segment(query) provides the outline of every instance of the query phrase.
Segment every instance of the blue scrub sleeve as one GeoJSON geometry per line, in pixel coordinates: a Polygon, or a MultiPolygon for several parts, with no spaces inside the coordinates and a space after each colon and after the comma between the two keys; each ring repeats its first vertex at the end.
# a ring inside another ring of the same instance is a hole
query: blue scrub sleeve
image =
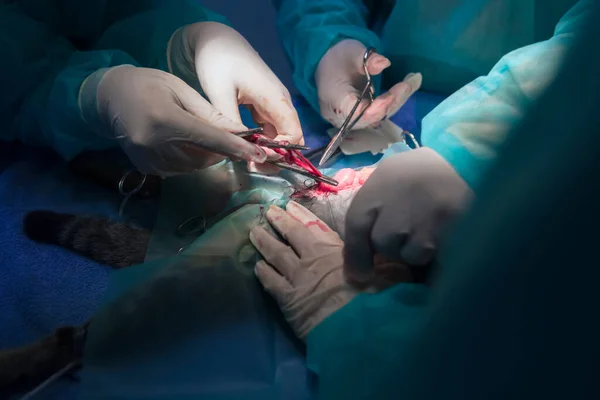
{"type": "Polygon", "coordinates": [[[168,2],[164,1],[103,2],[84,5],[66,1],[62,8],[53,3],[44,2],[37,8],[24,1],[0,6],[0,52],[3,68],[1,77],[3,97],[0,101],[0,139],[21,141],[27,144],[49,146],[67,160],[85,151],[106,149],[118,145],[114,140],[96,135],[82,119],[78,105],[79,89],[86,78],[99,69],[127,64],[167,70],[167,51],[170,38],[177,29],[186,24],[208,20],[226,22],[222,17],[208,11],[193,1],[168,2]]]}
{"type": "Polygon", "coordinates": [[[77,102],[80,85],[88,75],[100,68],[135,62],[129,55],[119,50],[82,52],[76,50],[72,43],[54,29],[53,25],[27,15],[17,4],[0,6],[0,58],[2,62],[1,86],[3,91],[0,102],[0,138],[4,140],[19,140],[27,144],[53,147],[64,158],[69,159],[81,152],[87,150],[108,148],[114,145],[113,141],[96,136],[81,119],[77,102]]]}
{"type": "MultiPolygon", "coordinates": [[[[194,0],[167,1],[163,0],[145,1],[141,0],[135,3],[140,3],[139,10],[126,18],[117,19],[108,27],[95,45],[95,49],[119,49],[131,55],[141,66],[169,71],[167,59],[167,54],[170,49],[170,42],[173,35],[178,29],[186,25],[198,22],[213,21],[229,25],[226,18],[216,13],[211,12],[194,0]]],[[[125,15],[129,14],[127,2],[115,0],[117,12],[125,15]]]]}
{"type": "MultiPolygon", "coordinates": [[[[600,58],[596,51],[600,25],[591,23],[584,38],[566,60],[561,74],[531,108],[489,173],[474,204],[450,233],[440,258],[441,267],[426,292],[409,291],[417,286],[401,284],[380,293],[360,295],[321,323],[307,337],[308,364],[318,375],[319,398],[331,400],[374,399],[430,400],[449,399],[473,400],[536,399],[590,399],[600,397],[597,379],[600,326],[594,317],[599,299],[598,284],[600,271],[597,267],[599,237],[596,220],[587,216],[599,214],[599,203],[590,188],[597,180],[600,139],[597,133],[600,117],[597,107],[600,90],[600,58]],[[576,149],[565,149],[565,140],[577,144],[576,149]]],[[[595,21],[600,15],[600,4],[595,4],[595,21]]]]}
{"type": "Polygon", "coordinates": [[[361,294],[355,298],[341,310],[333,314],[310,332],[307,338],[307,365],[318,377],[318,399],[381,399],[390,397],[378,397],[375,385],[382,375],[381,368],[395,367],[394,374],[401,376],[409,366],[401,361],[410,348],[405,346],[417,333],[417,329],[424,316],[423,311],[428,301],[428,290],[425,286],[416,284],[400,284],[377,294],[361,294]]]}
{"type": "Polygon", "coordinates": [[[450,96],[425,117],[422,124],[422,141],[424,145],[432,148],[448,161],[472,188],[476,189],[482,177],[496,158],[499,150],[506,140],[510,128],[520,122],[532,103],[536,101],[554,78],[558,69],[561,65],[579,34],[589,13],[591,1],[580,1],[559,21],[552,38],[513,51],[503,57],[492,69],[488,75],[476,79],[450,96]]]}
{"type": "Polygon", "coordinates": [[[274,5],[277,11],[277,27],[285,52],[292,65],[294,83],[299,91],[315,110],[319,113],[319,103],[314,75],[319,62],[328,49],[342,40],[347,39],[353,39],[362,43],[367,47],[374,47],[381,52],[380,41],[377,35],[367,28],[368,11],[362,1],[358,0],[274,0],[274,5]]]}

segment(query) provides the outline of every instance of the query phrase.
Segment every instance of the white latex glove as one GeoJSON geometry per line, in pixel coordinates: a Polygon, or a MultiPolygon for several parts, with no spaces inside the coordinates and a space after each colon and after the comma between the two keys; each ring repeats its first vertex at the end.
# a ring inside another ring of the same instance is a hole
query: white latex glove
{"type": "Polygon", "coordinates": [[[265,289],[275,300],[298,337],[302,339],[323,320],[349,302],[358,292],[346,283],[343,274],[343,243],[339,236],[307,209],[290,200],[285,211],[278,207],[272,205],[265,215],[269,222],[289,244],[288,246],[272,236],[263,227],[255,227],[250,233],[250,240],[266,260],[256,263],[255,272],[265,289]]]}
{"type": "Polygon", "coordinates": [[[378,256],[390,261],[411,266],[422,266],[428,264],[435,256],[441,231],[452,219],[464,209],[473,193],[466,183],[445,160],[434,151],[428,148],[420,148],[412,151],[400,153],[381,162],[353,199],[346,217],[345,249],[344,254],[345,264],[344,271],[347,279],[352,282],[364,284],[375,278],[377,274],[373,266],[378,256]]]}
{"type": "MultiPolygon", "coordinates": [[[[363,55],[367,49],[359,41],[348,39],[338,43],[328,50],[319,63],[315,75],[321,114],[328,121],[337,128],[341,126],[359,97],[366,83],[363,67],[363,55]]],[[[385,93],[377,97],[358,123],[352,129],[361,129],[376,124],[385,118],[394,115],[410,96],[420,88],[422,81],[422,77],[420,73],[406,75],[403,82],[397,83],[385,93]]],[[[369,58],[367,65],[368,70],[371,76],[377,75],[392,64],[387,58],[374,52],[369,58]]],[[[357,109],[356,116],[366,102],[357,109]]]]}
{"type": "Polygon", "coordinates": [[[176,32],[171,40],[170,63],[170,70],[188,82],[199,81],[202,89],[213,106],[229,119],[242,125],[238,107],[241,103],[248,106],[256,123],[264,125],[265,135],[278,140],[286,140],[292,143],[304,143],[302,132],[297,113],[292,104],[289,92],[248,42],[235,30],[225,25],[214,22],[199,22],[185,27],[176,32]]]}
{"type": "Polygon", "coordinates": [[[84,120],[100,134],[115,138],[138,170],[142,173],[163,176],[189,172],[216,164],[227,156],[260,163],[265,161],[267,154],[263,149],[229,133],[246,129],[244,125],[223,115],[197,92],[176,76],[159,70],[124,65],[95,72],[84,82],[80,90],[79,103],[84,120]]]}

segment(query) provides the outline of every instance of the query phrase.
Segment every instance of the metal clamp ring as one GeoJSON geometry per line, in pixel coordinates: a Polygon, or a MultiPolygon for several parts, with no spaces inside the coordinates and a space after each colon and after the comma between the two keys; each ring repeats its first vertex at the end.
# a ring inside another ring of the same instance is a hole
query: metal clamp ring
{"type": "Polygon", "coordinates": [[[412,133],[406,130],[403,130],[404,139],[405,143],[407,142],[406,138],[409,137],[411,140],[415,148],[420,148],[420,146],[415,137],[412,133]]]}
{"type": "Polygon", "coordinates": [[[141,174],[142,178],[141,180],[135,188],[129,192],[125,192],[124,188],[124,184],[129,175],[134,172],[139,172],[136,170],[132,169],[128,171],[122,176],[122,177],[119,182],[118,189],[120,194],[124,196],[130,196],[139,192],[143,187],[146,181],[147,176],[145,174],[141,174]]]}
{"type": "Polygon", "coordinates": [[[183,222],[179,225],[176,232],[178,236],[182,237],[184,236],[191,235],[197,233],[205,232],[207,228],[207,223],[206,219],[202,216],[195,216],[190,218],[189,218],[183,222]],[[201,220],[202,222],[199,229],[198,225],[194,226],[193,224],[186,232],[186,226],[191,224],[197,220],[201,220]]]}

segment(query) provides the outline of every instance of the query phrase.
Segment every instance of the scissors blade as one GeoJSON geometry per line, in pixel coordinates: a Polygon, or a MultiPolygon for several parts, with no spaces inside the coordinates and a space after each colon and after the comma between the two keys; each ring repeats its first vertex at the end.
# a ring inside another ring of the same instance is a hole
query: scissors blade
{"type": "Polygon", "coordinates": [[[340,146],[345,136],[345,132],[344,129],[340,129],[340,130],[334,137],[330,142],[326,148],[324,153],[319,162],[319,167],[322,167],[331,157],[340,146]]]}

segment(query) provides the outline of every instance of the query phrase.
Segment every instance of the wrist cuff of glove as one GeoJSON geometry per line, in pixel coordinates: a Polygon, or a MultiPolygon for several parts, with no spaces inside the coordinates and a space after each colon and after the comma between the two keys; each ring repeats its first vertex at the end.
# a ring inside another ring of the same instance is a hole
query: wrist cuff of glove
{"type": "Polygon", "coordinates": [[[170,38],[167,50],[167,57],[168,71],[172,74],[180,78],[190,86],[200,92],[201,90],[195,70],[194,49],[189,39],[189,25],[177,30],[170,38]]]}
{"type": "Polygon", "coordinates": [[[80,86],[78,98],[78,104],[82,119],[83,119],[88,126],[101,136],[107,136],[107,132],[102,129],[102,122],[99,114],[97,102],[97,89],[102,79],[111,68],[102,68],[89,75],[80,86]]]}
{"type": "Polygon", "coordinates": [[[419,148],[411,151],[415,154],[419,154],[419,157],[423,160],[429,165],[431,170],[443,171],[445,175],[452,176],[456,176],[457,179],[463,180],[460,176],[456,170],[445,158],[432,148],[424,147],[419,148]]]}
{"type": "Polygon", "coordinates": [[[120,65],[115,67],[99,69],[87,77],[81,85],[80,88],[78,98],[78,104],[81,116],[85,123],[100,136],[104,137],[113,138],[109,130],[107,130],[102,118],[98,105],[98,88],[107,73],[117,68],[126,67],[135,67],[131,65],[120,65]]]}

